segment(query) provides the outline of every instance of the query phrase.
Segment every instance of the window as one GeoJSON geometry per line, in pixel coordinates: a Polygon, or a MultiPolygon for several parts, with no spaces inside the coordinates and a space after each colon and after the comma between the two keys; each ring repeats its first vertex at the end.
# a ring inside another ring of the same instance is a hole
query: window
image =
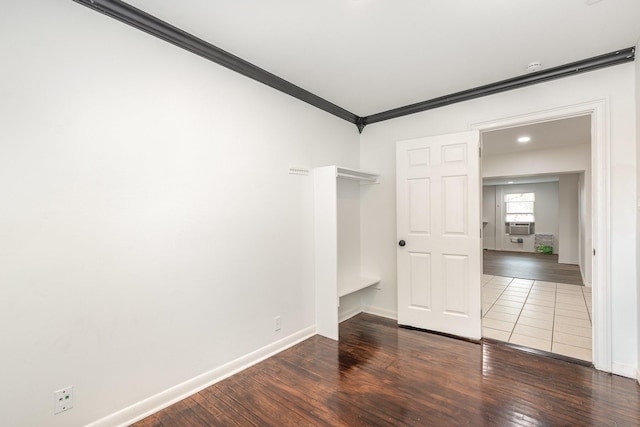
{"type": "Polygon", "coordinates": [[[513,194],[505,194],[506,222],[534,222],[534,213],[535,193],[517,193],[513,194]]]}

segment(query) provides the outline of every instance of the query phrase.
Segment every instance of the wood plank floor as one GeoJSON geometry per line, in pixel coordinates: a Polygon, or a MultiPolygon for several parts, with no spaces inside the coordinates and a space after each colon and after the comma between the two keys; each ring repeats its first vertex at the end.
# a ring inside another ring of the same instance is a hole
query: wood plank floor
{"type": "Polygon", "coordinates": [[[500,251],[483,250],[483,273],[487,275],[521,278],[568,284],[583,285],[582,278],[580,272],[579,266],[570,264],[558,264],[558,255],[548,254],[500,251]]]}
{"type": "Polygon", "coordinates": [[[139,422],[136,427],[159,426],[508,426],[606,426],[640,426],[640,386],[633,380],[600,372],[590,368],[527,353],[499,344],[486,342],[479,344],[397,327],[394,321],[366,314],[361,314],[340,324],[340,343],[319,336],[315,336],[139,422]]]}

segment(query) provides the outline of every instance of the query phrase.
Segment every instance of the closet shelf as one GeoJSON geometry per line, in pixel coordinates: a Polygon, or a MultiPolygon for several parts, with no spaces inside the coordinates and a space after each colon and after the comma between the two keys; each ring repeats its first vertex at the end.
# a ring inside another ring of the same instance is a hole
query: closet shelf
{"type": "Polygon", "coordinates": [[[381,279],[377,278],[365,277],[358,277],[356,278],[349,278],[348,280],[342,281],[338,285],[339,292],[338,293],[338,298],[355,292],[380,283],[381,279]]]}
{"type": "Polygon", "coordinates": [[[356,180],[360,181],[364,183],[379,183],[379,175],[374,173],[366,172],[361,171],[342,167],[336,167],[336,177],[346,179],[356,180]]]}

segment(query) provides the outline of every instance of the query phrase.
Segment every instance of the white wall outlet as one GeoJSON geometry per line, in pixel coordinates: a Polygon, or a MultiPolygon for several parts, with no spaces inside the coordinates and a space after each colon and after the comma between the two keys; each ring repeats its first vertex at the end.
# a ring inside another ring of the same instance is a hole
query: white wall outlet
{"type": "Polygon", "coordinates": [[[54,392],[54,414],[58,414],[65,411],[70,410],[73,406],[73,386],[69,386],[65,388],[58,390],[54,392]]]}
{"type": "Polygon", "coordinates": [[[275,317],[274,318],[274,331],[276,331],[276,332],[281,330],[281,316],[277,316],[275,317]]]}

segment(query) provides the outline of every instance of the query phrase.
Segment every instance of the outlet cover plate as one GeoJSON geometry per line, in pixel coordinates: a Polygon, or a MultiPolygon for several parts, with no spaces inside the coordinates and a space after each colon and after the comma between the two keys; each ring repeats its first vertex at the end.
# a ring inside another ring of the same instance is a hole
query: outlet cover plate
{"type": "Polygon", "coordinates": [[[70,410],[73,406],[73,386],[69,386],[62,389],[58,390],[54,392],[54,414],[58,414],[65,411],[70,410]]]}

